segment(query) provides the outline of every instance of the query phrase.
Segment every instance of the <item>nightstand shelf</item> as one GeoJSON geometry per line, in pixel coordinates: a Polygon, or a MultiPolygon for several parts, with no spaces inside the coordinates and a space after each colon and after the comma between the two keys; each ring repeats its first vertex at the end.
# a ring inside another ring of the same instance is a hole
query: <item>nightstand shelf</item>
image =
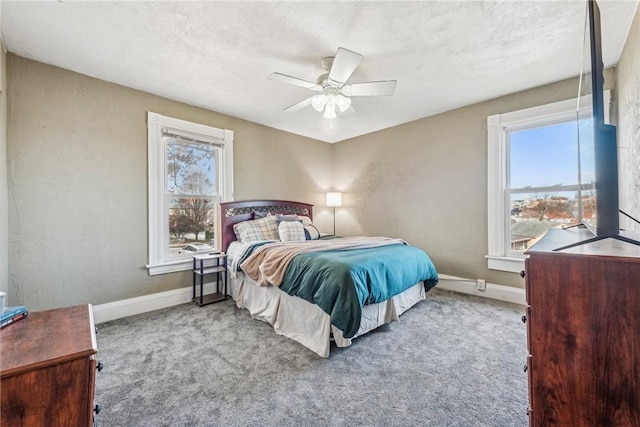
{"type": "Polygon", "coordinates": [[[194,302],[201,306],[222,301],[228,299],[227,290],[228,273],[227,266],[227,255],[223,253],[214,253],[210,254],[193,255],[193,291],[192,298],[194,302]],[[209,275],[213,275],[214,281],[205,284],[216,283],[216,292],[204,295],[204,278],[209,275]],[[221,287],[223,291],[221,294],[221,287]]]}
{"type": "Polygon", "coordinates": [[[225,272],[227,267],[223,266],[214,266],[212,267],[206,267],[201,270],[200,269],[194,270],[194,274],[201,276],[208,274],[219,272],[225,272]]]}

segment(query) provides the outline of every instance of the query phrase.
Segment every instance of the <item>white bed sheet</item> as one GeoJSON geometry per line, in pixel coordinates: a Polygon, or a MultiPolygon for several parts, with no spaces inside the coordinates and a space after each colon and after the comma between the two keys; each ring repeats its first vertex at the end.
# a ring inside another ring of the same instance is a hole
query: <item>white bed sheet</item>
{"type": "Polygon", "coordinates": [[[389,300],[379,303],[365,306],[363,310],[360,328],[354,338],[344,338],[341,331],[331,324],[329,315],[316,306],[299,297],[289,295],[278,288],[273,286],[265,287],[258,286],[252,279],[240,272],[236,272],[230,280],[229,292],[239,308],[246,308],[254,319],[262,320],[272,325],[276,333],[295,340],[316,353],[322,357],[328,357],[330,352],[330,342],[332,335],[337,347],[346,347],[351,345],[353,339],[370,331],[386,323],[399,320],[399,316],[418,302],[426,298],[423,282],[417,284],[389,300]]]}

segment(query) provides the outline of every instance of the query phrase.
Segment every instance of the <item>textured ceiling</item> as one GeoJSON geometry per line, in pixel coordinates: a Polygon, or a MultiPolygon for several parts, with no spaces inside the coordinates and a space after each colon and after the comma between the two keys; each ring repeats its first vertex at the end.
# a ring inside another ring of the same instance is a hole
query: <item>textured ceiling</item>
{"type": "MultiPolygon", "coordinates": [[[[55,1],[15,2],[2,0],[2,32],[8,50],[20,56],[315,139],[336,142],[492,98],[576,76],[581,68],[585,5],[584,1],[560,1],[284,2],[229,2],[55,1]],[[313,94],[306,89],[266,79],[273,71],[313,81],[323,72],[320,58],[333,55],[339,46],[362,54],[364,59],[348,83],[393,79],[398,81],[394,97],[354,98],[355,113],[330,121],[311,108],[290,114],[282,110],[313,94]]],[[[603,23],[604,63],[608,66],[617,65],[638,1],[600,1],[603,23]]]]}

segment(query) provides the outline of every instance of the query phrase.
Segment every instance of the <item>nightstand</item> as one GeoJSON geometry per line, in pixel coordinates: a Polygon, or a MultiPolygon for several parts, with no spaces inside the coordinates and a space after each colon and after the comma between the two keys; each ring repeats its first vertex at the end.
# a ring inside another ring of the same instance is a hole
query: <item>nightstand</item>
{"type": "Polygon", "coordinates": [[[227,266],[227,255],[224,253],[213,253],[209,254],[201,254],[193,256],[193,301],[201,306],[222,301],[228,299],[227,290],[228,273],[227,266]],[[205,276],[211,276],[214,280],[206,284],[216,284],[216,292],[204,295],[204,282],[205,276]],[[197,292],[198,284],[199,277],[199,293],[197,292]],[[223,293],[220,292],[222,287],[223,293]]]}

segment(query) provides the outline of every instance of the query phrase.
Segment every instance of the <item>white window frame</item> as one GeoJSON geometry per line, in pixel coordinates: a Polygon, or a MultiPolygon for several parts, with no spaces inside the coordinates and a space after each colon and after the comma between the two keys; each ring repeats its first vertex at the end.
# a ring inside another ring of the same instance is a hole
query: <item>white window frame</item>
{"type": "MultiPolygon", "coordinates": [[[[592,110],[592,101],[591,96],[582,96],[579,103],[581,107],[577,109],[578,99],[572,99],[521,110],[489,116],[487,120],[488,136],[488,253],[487,257],[489,269],[513,272],[523,271],[525,255],[513,255],[506,241],[507,225],[507,199],[504,194],[507,187],[507,177],[508,135],[510,131],[525,129],[559,122],[576,118],[576,112],[581,115],[592,110]]],[[[604,91],[605,122],[609,123],[610,97],[610,90],[604,91]]]]}
{"type": "MultiPolygon", "coordinates": [[[[152,112],[148,112],[147,122],[148,132],[148,190],[149,262],[146,266],[150,275],[156,275],[192,269],[192,258],[175,260],[168,258],[166,247],[169,237],[168,221],[169,215],[167,195],[165,190],[166,172],[166,152],[163,137],[163,128],[171,133],[185,137],[213,143],[222,147],[222,154],[220,158],[220,174],[223,178],[222,193],[220,197],[220,202],[233,200],[233,143],[234,133],[230,130],[217,128],[165,116],[152,112]]],[[[219,213],[216,212],[216,233],[219,237],[219,213]]]]}

